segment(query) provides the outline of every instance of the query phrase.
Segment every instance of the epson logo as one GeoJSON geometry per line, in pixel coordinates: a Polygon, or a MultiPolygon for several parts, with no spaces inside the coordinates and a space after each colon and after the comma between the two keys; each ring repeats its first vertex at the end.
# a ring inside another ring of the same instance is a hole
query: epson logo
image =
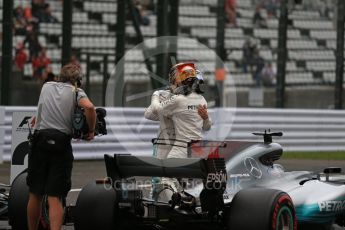
{"type": "Polygon", "coordinates": [[[207,177],[207,182],[220,182],[218,183],[226,182],[227,180],[227,174],[225,173],[209,173],[207,177]]]}
{"type": "Polygon", "coordinates": [[[345,210],[345,201],[324,201],[322,202],[318,202],[318,204],[320,212],[341,212],[345,210]]]}

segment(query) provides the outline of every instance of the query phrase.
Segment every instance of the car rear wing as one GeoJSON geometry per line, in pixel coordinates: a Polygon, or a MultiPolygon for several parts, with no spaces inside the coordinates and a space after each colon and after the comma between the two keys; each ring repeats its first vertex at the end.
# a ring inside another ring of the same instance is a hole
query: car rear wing
{"type": "Polygon", "coordinates": [[[106,167],[107,175],[112,181],[137,176],[167,177],[174,178],[194,178],[207,179],[209,174],[226,174],[225,160],[222,158],[202,159],[198,158],[181,158],[159,159],[154,157],[144,156],[138,156],[115,154],[114,156],[104,155],[106,167]]]}

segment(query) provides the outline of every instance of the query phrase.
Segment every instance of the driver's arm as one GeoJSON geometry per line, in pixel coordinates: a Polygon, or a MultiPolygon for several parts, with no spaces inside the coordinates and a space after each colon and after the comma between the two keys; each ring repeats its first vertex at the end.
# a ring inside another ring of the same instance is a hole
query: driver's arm
{"type": "Polygon", "coordinates": [[[170,98],[169,99],[162,102],[159,101],[159,96],[155,95],[152,96],[151,104],[153,111],[157,113],[158,115],[169,116],[173,115],[175,110],[178,108],[179,102],[182,95],[174,95],[170,98]]]}
{"type": "Polygon", "coordinates": [[[149,120],[155,121],[159,121],[159,117],[157,113],[154,112],[152,106],[150,105],[149,107],[145,109],[144,117],[149,120]]]}
{"type": "Polygon", "coordinates": [[[159,116],[156,110],[155,111],[152,105],[153,98],[158,99],[159,102],[165,101],[168,97],[166,94],[167,94],[166,90],[158,90],[153,93],[151,101],[151,105],[145,110],[144,117],[149,120],[155,121],[159,121],[159,116]]]}

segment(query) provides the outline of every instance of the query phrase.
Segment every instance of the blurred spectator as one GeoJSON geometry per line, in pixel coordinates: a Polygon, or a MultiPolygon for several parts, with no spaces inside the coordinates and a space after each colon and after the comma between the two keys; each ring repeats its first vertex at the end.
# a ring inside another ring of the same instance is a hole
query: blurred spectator
{"type": "Polygon", "coordinates": [[[41,22],[52,23],[56,23],[58,22],[57,18],[52,15],[51,9],[49,5],[47,4],[46,3],[44,10],[42,14],[41,22]]]}
{"type": "Polygon", "coordinates": [[[80,62],[78,56],[79,55],[75,52],[72,52],[69,62],[69,63],[74,64],[80,66],[80,62]]]}
{"type": "Polygon", "coordinates": [[[280,0],[263,0],[262,2],[262,6],[266,9],[268,18],[275,17],[276,17],[276,13],[278,8],[279,8],[280,2],[280,0]]]}
{"type": "Polygon", "coordinates": [[[44,47],[40,52],[38,56],[34,57],[32,61],[33,72],[33,76],[36,78],[42,79],[44,76],[43,74],[44,72],[51,62],[49,58],[48,58],[46,54],[46,50],[44,47]]]}
{"type": "Polygon", "coordinates": [[[49,8],[49,4],[44,1],[46,0],[32,0],[31,6],[32,14],[35,18],[37,18],[39,22],[42,22],[45,16],[45,10],[48,6],[49,8]]]}
{"type": "Polygon", "coordinates": [[[261,57],[258,49],[257,48],[254,54],[254,60],[255,72],[254,70],[252,77],[253,75],[253,79],[256,83],[256,86],[260,86],[262,81],[262,71],[265,65],[265,60],[261,57]]]}
{"type": "Polygon", "coordinates": [[[150,25],[150,19],[149,19],[147,10],[144,6],[143,8],[139,0],[133,0],[133,5],[134,3],[136,13],[139,19],[140,24],[146,26],[150,25]]]}
{"type": "Polygon", "coordinates": [[[333,6],[337,5],[336,4],[336,1],[324,0],[320,0],[318,6],[319,4],[319,10],[321,17],[325,17],[329,18],[331,13],[334,8],[338,8],[333,6]]]}
{"type": "Polygon", "coordinates": [[[28,35],[28,33],[35,32],[33,33],[38,34],[38,29],[39,25],[37,19],[35,18],[31,18],[33,19],[29,21],[26,28],[26,35],[28,35]]]}
{"type": "Polygon", "coordinates": [[[307,10],[319,11],[321,17],[330,17],[330,13],[334,10],[336,11],[337,7],[335,7],[336,1],[334,0],[304,0],[302,1],[303,7],[306,11],[307,10]]]}
{"type": "Polygon", "coordinates": [[[53,81],[57,81],[57,76],[53,74],[55,73],[50,72],[48,74],[47,72],[47,77],[45,81],[46,82],[53,81]]]}
{"type": "Polygon", "coordinates": [[[41,4],[41,0],[32,0],[31,5],[31,7],[32,15],[38,19],[40,18],[41,14],[41,8],[42,8],[41,4]]]}
{"type": "Polygon", "coordinates": [[[57,81],[57,77],[53,72],[51,67],[47,67],[43,74],[42,80],[44,80],[44,83],[51,81],[57,81]]]}
{"type": "Polygon", "coordinates": [[[24,9],[24,16],[27,21],[29,21],[33,20],[32,11],[31,13],[31,8],[28,4],[24,9]]]}
{"type": "Polygon", "coordinates": [[[267,23],[265,19],[265,18],[262,17],[261,13],[261,9],[260,5],[258,5],[255,10],[255,12],[253,18],[253,25],[259,28],[267,28],[267,23]]]}
{"type": "Polygon", "coordinates": [[[143,9],[143,11],[147,11],[154,12],[155,8],[154,3],[152,0],[140,0],[140,3],[143,9]]]}
{"type": "Polygon", "coordinates": [[[242,62],[243,68],[243,72],[246,73],[248,72],[248,66],[249,64],[250,72],[252,72],[253,66],[254,53],[257,48],[256,49],[256,44],[249,38],[247,38],[244,43],[242,48],[243,54],[243,58],[242,62]]]}
{"type": "Polygon", "coordinates": [[[25,48],[23,44],[21,43],[20,42],[17,46],[16,52],[15,55],[15,63],[17,67],[20,71],[24,71],[24,67],[28,59],[27,53],[25,52],[25,48]]]}
{"type": "Polygon", "coordinates": [[[24,41],[24,46],[27,42],[29,45],[29,52],[30,58],[28,59],[32,60],[33,57],[38,56],[38,55],[42,48],[38,40],[38,38],[37,34],[33,31],[28,31],[26,37],[24,41]]]}
{"type": "Polygon", "coordinates": [[[272,64],[271,62],[268,62],[262,70],[261,76],[262,82],[264,86],[272,86],[276,84],[276,69],[272,64]]]}
{"type": "Polygon", "coordinates": [[[230,24],[228,25],[237,26],[236,13],[236,0],[226,0],[225,5],[225,11],[227,15],[227,22],[230,24]]]}
{"type": "Polygon", "coordinates": [[[14,23],[15,35],[25,35],[26,33],[26,29],[27,23],[26,19],[24,15],[24,11],[22,7],[20,6],[19,6],[14,9],[13,17],[14,15],[14,23]]]}

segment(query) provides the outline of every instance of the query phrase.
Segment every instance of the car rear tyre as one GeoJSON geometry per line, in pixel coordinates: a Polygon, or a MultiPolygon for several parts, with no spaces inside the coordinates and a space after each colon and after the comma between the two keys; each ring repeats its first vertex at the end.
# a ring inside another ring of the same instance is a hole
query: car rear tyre
{"type": "Polygon", "coordinates": [[[297,230],[297,223],[295,211],[291,198],[285,193],[279,190],[255,188],[256,189],[249,189],[238,192],[233,199],[227,221],[229,230],[251,230],[255,229],[266,230],[297,230]]]}
{"type": "Polygon", "coordinates": [[[76,230],[92,230],[96,229],[109,230],[114,230],[116,221],[117,209],[118,211],[117,204],[116,193],[114,189],[108,184],[97,184],[93,182],[85,186],[80,193],[77,200],[75,210],[75,223],[74,225],[76,230]]]}
{"type": "Polygon", "coordinates": [[[27,172],[23,172],[16,177],[11,186],[11,188],[9,194],[9,199],[8,203],[9,207],[9,222],[12,227],[13,230],[24,230],[28,229],[27,222],[27,207],[29,196],[29,189],[26,183],[27,172]]]}

